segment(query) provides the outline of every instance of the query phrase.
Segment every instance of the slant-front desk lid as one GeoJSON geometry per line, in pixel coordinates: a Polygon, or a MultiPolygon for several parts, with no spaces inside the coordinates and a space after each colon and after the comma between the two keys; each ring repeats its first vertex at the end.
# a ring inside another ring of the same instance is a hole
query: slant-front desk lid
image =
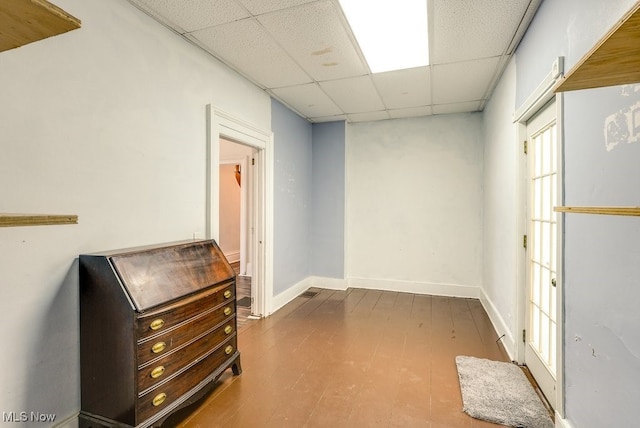
{"type": "Polygon", "coordinates": [[[192,241],[174,244],[165,244],[137,249],[125,250],[121,253],[108,254],[110,261],[137,310],[142,311],[202,290],[212,285],[234,278],[235,273],[215,241],[211,240],[204,241],[192,241]]]}

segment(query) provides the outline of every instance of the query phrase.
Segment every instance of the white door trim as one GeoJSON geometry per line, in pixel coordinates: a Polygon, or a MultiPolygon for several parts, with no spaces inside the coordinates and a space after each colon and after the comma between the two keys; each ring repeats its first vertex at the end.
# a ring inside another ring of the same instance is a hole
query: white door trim
{"type": "Polygon", "coordinates": [[[206,236],[210,239],[219,239],[219,186],[212,185],[214,179],[218,181],[220,159],[219,150],[220,138],[224,138],[256,148],[256,186],[254,190],[255,230],[252,247],[254,253],[252,259],[254,263],[252,283],[256,285],[256,292],[251,314],[258,316],[266,316],[271,314],[273,290],[273,214],[274,210],[273,193],[273,132],[260,129],[245,121],[207,104],[206,110],[207,124],[207,155],[206,236]]]}
{"type": "MultiPolygon", "coordinates": [[[[553,64],[550,72],[522,106],[516,110],[513,116],[518,146],[516,164],[517,189],[516,204],[516,229],[521,237],[526,235],[528,227],[527,218],[528,192],[528,169],[527,159],[523,149],[524,142],[527,138],[526,122],[531,118],[554,97],[556,102],[556,122],[558,138],[558,204],[564,204],[563,182],[564,178],[563,163],[564,144],[563,105],[563,94],[555,94],[552,90],[555,84],[563,77],[563,60],[560,56],[553,64]]],[[[564,400],[564,360],[563,356],[564,330],[564,308],[563,273],[564,245],[563,232],[564,216],[560,216],[557,227],[558,244],[557,253],[557,309],[556,317],[558,324],[556,340],[556,359],[557,363],[556,376],[556,396],[555,411],[561,417],[565,417],[564,400]]],[[[527,261],[526,254],[521,241],[517,240],[515,247],[517,256],[516,301],[516,312],[517,332],[521,332],[527,328],[526,312],[527,268],[527,261]]],[[[518,336],[516,351],[516,360],[524,363],[525,355],[525,342],[518,336]]]]}
{"type": "MultiPolygon", "coordinates": [[[[556,345],[557,352],[556,382],[557,388],[556,409],[556,419],[562,419],[566,417],[564,406],[564,341],[565,337],[564,312],[564,224],[565,216],[559,212],[557,222],[557,245],[556,250],[557,278],[557,308],[556,317],[559,327],[557,332],[556,345]]],[[[557,193],[558,197],[558,205],[561,206],[565,204],[564,191],[564,122],[563,118],[564,106],[564,98],[561,94],[556,96],[556,121],[558,140],[558,163],[557,167],[558,185],[557,193]]]]}

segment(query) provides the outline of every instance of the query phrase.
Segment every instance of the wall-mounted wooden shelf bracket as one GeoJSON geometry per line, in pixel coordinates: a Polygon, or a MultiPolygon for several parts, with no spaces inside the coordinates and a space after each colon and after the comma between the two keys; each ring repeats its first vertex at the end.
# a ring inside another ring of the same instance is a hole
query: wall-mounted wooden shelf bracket
{"type": "Polygon", "coordinates": [[[0,52],[19,47],[23,45],[67,32],[79,28],[81,24],[80,20],[70,15],[60,8],[44,0],[0,0],[0,52]]]}
{"type": "Polygon", "coordinates": [[[34,226],[39,225],[53,225],[76,224],[78,223],[78,215],[59,215],[37,214],[0,214],[0,227],[34,226]]]}
{"type": "Polygon", "coordinates": [[[636,83],[640,82],[640,0],[634,6],[565,76],[554,88],[554,92],[559,92],[636,83]]]}
{"type": "Polygon", "coordinates": [[[598,206],[559,206],[554,208],[554,212],[571,213],[594,214],[605,215],[632,216],[640,216],[640,207],[628,207],[598,206]]]}

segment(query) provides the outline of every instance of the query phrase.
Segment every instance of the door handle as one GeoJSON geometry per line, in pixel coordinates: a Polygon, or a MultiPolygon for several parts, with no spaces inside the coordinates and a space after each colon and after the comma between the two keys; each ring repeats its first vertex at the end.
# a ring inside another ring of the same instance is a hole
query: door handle
{"type": "Polygon", "coordinates": [[[556,278],[552,278],[551,280],[551,284],[554,288],[555,286],[556,288],[557,284],[556,278]]]}

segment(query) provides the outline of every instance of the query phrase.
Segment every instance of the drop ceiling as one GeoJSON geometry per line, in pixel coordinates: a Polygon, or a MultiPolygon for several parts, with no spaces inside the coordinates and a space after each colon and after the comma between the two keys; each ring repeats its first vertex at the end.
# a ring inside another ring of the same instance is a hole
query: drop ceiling
{"type": "MultiPolygon", "coordinates": [[[[506,65],[542,0],[428,0],[430,66],[375,74],[371,73],[339,5],[338,0],[129,0],[137,7],[231,67],[310,122],[323,122],[341,120],[356,122],[463,112],[482,111],[506,65]]],[[[379,29],[384,32],[384,22],[379,29]]]]}

